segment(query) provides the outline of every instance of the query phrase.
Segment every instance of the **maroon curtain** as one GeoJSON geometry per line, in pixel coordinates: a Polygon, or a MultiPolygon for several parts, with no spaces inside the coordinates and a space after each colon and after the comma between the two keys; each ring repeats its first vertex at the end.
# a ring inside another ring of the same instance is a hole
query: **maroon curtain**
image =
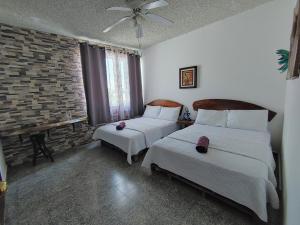
{"type": "Polygon", "coordinates": [[[80,44],[83,78],[84,82],[85,92],[87,105],[87,109],[89,124],[93,126],[111,121],[109,103],[107,84],[106,61],[105,53],[105,49],[95,46],[88,45],[87,43],[80,44]]]}
{"type": "Polygon", "coordinates": [[[129,71],[128,69],[129,74],[130,92],[130,108],[131,108],[130,112],[130,116],[133,117],[139,116],[143,114],[144,109],[143,102],[142,86],[141,71],[140,60],[140,56],[132,54],[128,54],[128,65],[129,71]]]}

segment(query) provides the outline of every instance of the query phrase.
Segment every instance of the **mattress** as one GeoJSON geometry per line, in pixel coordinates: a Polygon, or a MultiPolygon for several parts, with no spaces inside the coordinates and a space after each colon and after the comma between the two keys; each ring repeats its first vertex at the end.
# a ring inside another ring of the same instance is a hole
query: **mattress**
{"type": "Polygon", "coordinates": [[[216,127],[195,124],[182,130],[175,132],[153,144],[147,153],[142,164],[151,174],[151,164],[155,164],[162,168],[185,178],[189,180],[251,209],[262,221],[267,221],[267,203],[271,203],[272,207],[276,209],[279,207],[279,199],[276,190],[276,181],[274,173],[275,163],[272,153],[270,142],[270,133],[264,132],[216,127]],[[201,136],[206,136],[211,140],[207,154],[198,153],[195,148],[197,140],[201,136]]]}
{"type": "Polygon", "coordinates": [[[102,140],[107,142],[116,146],[122,150],[127,153],[127,160],[130,165],[132,163],[131,156],[137,154],[141,151],[145,149],[150,147],[154,142],[170,134],[178,129],[178,124],[177,126],[176,121],[172,121],[157,119],[142,117],[134,119],[126,120],[126,125],[125,129],[120,131],[116,130],[116,125],[119,123],[113,123],[102,126],[96,129],[93,135],[93,140],[102,140]]]}

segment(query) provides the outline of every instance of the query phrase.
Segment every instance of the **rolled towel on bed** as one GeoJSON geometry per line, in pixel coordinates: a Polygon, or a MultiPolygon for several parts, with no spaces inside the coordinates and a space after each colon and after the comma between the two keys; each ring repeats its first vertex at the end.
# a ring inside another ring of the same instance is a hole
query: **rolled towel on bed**
{"type": "Polygon", "coordinates": [[[201,136],[198,140],[196,147],[196,150],[200,153],[207,153],[208,148],[209,144],[209,139],[205,136],[201,136]]]}
{"type": "Polygon", "coordinates": [[[116,130],[123,130],[125,128],[126,124],[125,122],[120,122],[119,125],[116,126],[116,130]]]}

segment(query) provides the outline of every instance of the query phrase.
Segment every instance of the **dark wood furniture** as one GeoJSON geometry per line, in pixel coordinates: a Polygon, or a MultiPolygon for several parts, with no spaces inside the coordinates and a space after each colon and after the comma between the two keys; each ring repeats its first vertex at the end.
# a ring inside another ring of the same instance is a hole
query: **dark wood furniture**
{"type": "Polygon", "coordinates": [[[35,134],[30,136],[30,140],[31,140],[33,148],[33,160],[32,162],[34,166],[36,165],[36,161],[38,157],[43,156],[46,158],[51,160],[51,162],[54,162],[54,160],[52,156],[52,152],[46,147],[45,138],[45,134],[41,133],[39,134],[35,134]]]}
{"type": "Polygon", "coordinates": [[[158,100],[155,100],[147,104],[147,105],[154,106],[170,107],[181,107],[180,114],[181,114],[183,109],[183,105],[180,103],[170,100],[160,99],[156,99],[158,100]]]}
{"type": "Polygon", "coordinates": [[[178,119],[177,124],[181,126],[179,127],[185,128],[189,126],[194,124],[195,121],[193,120],[179,120],[178,119]]]}
{"type": "Polygon", "coordinates": [[[33,165],[36,165],[36,161],[40,156],[44,156],[45,158],[50,159],[53,163],[54,161],[51,151],[46,147],[45,138],[45,133],[43,132],[47,132],[48,136],[50,136],[50,129],[60,127],[71,124],[73,127],[73,131],[75,131],[75,124],[82,122],[87,120],[87,117],[83,117],[81,118],[73,119],[54,123],[39,125],[33,127],[21,129],[15,129],[1,130],[0,133],[0,138],[2,138],[14,136],[19,136],[21,143],[23,140],[22,135],[28,134],[30,135],[30,139],[33,147],[33,165]]]}
{"type": "Polygon", "coordinates": [[[277,187],[279,191],[282,191],[283,180],[282,175],[282,159],[281,152],[279,151],[274,151],[273,149],[273,155],[276,165],[275,172],[275,176],[278,181],[278,183],[277,187]]]}
{"type": "Polygon", "coordinates": [[[20,129],[12,129],[0,130],[0,138],[8,137],[13,136],[17,136],[17,134],[20,138],[21,141],[22,139],[22,135],[27,134],[38,132],[45,131],[49,134],[50,129],[60,127],[67,125],[72,124],[73,128],[73,131],[75,131],[75,124],[81,122],[86,121],[87,119],[87,117],[81,117],[83,118],[78,118],[65,121],[58,122],[54,123],[38,125],[32,127],[20,129]]]}
{"type": "Polygon", "coordinates": [[[198,100],[193,103],[193,108],[196,112],[198,109],[215,110],[268,110],[269,114],[268,113],[269,117],[268,118],[270,122],[276,115],[276,112],[267,109],[261,106],[254,104],[242,101],[235,100],[221,99],[206,99],[202,100],[198,100]]]}

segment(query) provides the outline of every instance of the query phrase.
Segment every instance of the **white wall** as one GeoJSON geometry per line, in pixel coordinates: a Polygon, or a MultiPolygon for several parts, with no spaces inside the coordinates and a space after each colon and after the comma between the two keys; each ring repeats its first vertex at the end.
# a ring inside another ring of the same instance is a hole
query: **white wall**
{"type": "Polygon", "coordinates": [[[300,153],[300,79],[296,80],[291,80],[287,82],[286,102],[284,124],[283,146],[284,188],[284,196],[285,202],[284,212],[285,216],[284,217],[285,225],[300,225],[300,177],[299,173],[300,153]]]}
{"type": "Polygon", "coordinates": [[[173,99],[186,105],[192,110],[192,101],[208,98],[224,98],[248,101],[274,110],[278,114],[271,124],[274,146],[278,149],[281,145],[282,128],[285,93],[285,76],[278,72],[277,58],[275,51],[280,48],[288,49],[292,18],[292,12],[295,0],[277,0],[240,14],[215,23],[178,37],[169,40],[153,46],[143,51],[143,68],[145,100],[147,102],[157,98],[173,99]],[[178,87],[179,68],[194,65],[199,65],[198,88],[181,90],[178,87]]]}

